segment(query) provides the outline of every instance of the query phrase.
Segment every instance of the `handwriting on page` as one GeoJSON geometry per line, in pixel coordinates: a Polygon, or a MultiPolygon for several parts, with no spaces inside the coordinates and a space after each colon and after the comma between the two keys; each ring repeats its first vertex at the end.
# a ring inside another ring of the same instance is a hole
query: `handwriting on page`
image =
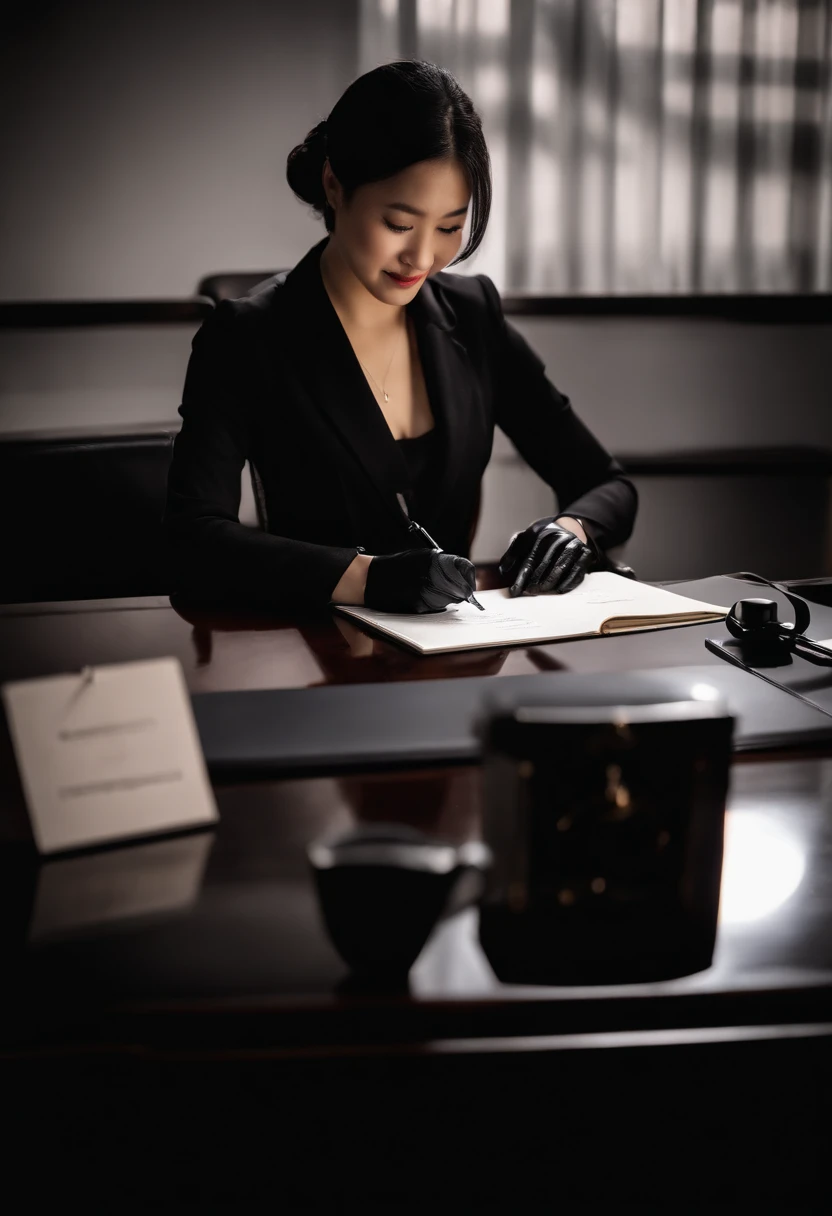
{"type": "Polygon", "coordinates": [[[476,625],[481,624],[490,627],[495,625],[516,627],[521,626],[534,627],[534,623],[519,617],[510,616],[502,613],[491,612],[487,611],[483,613],[472,613],[463,615],[457,612],[449,612],[444,615],[443,622],[450,624],[476,625]]]}
{"type": "Polygon", "coordinates": [[[591,586],[581,586],[568,593],[569,599],[573,601],[577,600],[587,604],[622,603],[632,602],[639,598],[635,595],[627,595],[615,590],[604,591],[599,589],[595,589],[591,586]]]}
{"type": "Polygon", "coordinates": [[[613,604],[634,602],[637,597],[623,597],[615,595],[596,595],[583,597],[583,602],[589,604],[602,604],[613,603],[613,604]]]}
{"type": "Polygon", "coordinates": [[[466,606],[455,609],[448,609],[443,613],[431,618],[431,622],[438,625],[488,628],[491,631],[502,631],[514,633],[523,630],[539,634],[540,628],[539,622],[487,609],[483,612],[466,606]]]}

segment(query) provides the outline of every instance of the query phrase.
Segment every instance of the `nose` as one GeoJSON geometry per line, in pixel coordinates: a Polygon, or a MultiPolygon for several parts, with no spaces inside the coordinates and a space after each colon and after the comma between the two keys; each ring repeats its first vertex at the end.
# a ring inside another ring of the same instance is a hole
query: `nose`
{"type": "Polygon", "coordinates": [[[402,256],[402,261],[406,268],[406,273],[411,276],[426,274],[433,264],[434,259],[431,234],[426,234],[420,238],[414,230],[402,256]]]}

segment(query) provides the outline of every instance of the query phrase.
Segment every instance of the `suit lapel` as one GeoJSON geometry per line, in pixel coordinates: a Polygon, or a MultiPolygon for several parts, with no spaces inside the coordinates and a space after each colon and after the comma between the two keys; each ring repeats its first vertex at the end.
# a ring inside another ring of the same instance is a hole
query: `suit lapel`
{"type": "MultiPolygon", "coordinates": [[[[319,267],[320,256],[327,242],[327,237],[312,248],[287,276],[284,285],[276,294],[276,310],[283,339],[279,344],[284,358],[290,362],[303,388],[378,491],[381,507],[405,526],[396,495],[409,489],[407,465],[362,370],[345,331],[325,289],[319,267]]],[[[414,324],[424,376],[444,455],[433,518],[445,517],[466,486],[466,451],[472,425],[476,430],[475,374],[464,346],[454,334],[456,318],[440,307],[429,279],[406,308],[414,324]]]]}
{"type": "MultiPolygon", "coordinates": [[[[481,473],[474,456],[477,446],[479,413],[476,394],[477,377],[467,350],[456,335],[456,324],[447,320],[434,295],[432,284],[428,281],[408,307],[414,320],[420,357],[431,407],[439,430],[443,458],[434,495],[434,508],[426,517],[440,531],[442,521],[453,520],[459,511],[473,502],[481,473]]],[[[437,542],[442,545],[442,536],[434,532],[437,542]]]]}

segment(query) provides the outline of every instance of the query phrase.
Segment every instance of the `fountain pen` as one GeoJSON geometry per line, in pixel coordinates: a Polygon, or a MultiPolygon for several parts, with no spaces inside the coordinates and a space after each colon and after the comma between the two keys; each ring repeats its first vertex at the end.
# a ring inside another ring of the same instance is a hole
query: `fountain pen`
{"type": "MultiPolygon", "coordinates": [[[[444,552],[441,548],[424,528],[415,521],[411,519],[403,494],[398,493],[396,497],[407,522],[408,531],[416,533],[422,537],[435,552],[444,552]]],[[[472,593],[467,599],[467,602],[472,604],[482,611],[485,610],[472,593]]]]}

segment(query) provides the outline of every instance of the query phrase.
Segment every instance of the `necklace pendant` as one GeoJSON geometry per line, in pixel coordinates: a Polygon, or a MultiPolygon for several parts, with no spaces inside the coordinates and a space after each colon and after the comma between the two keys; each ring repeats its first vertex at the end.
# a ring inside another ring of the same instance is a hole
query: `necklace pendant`
{"type": "Polygon", "coordinates": [[[387,393],[385,391],[384,393],[384,398],[385,402],[388,402],[389,401],[389,397],[387,393]]]}

